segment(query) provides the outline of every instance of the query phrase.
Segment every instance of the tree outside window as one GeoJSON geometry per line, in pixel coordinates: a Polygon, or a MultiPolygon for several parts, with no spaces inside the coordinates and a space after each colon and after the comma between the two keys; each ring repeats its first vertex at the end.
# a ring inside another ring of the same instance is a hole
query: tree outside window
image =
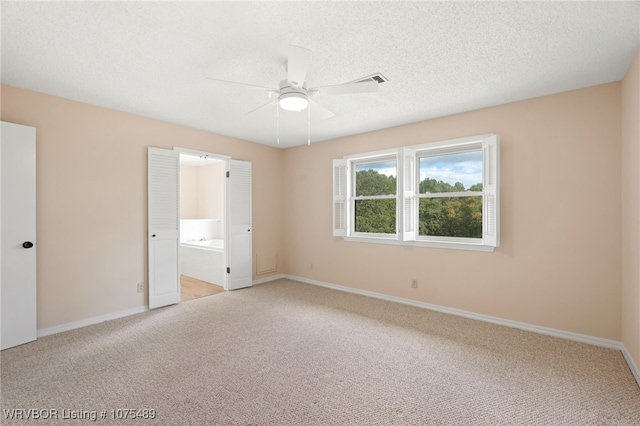
{"type": "Polygon", "coordinates": [[[354,210],[355,232],[360,233],[391,234],[396,234],[396,209],[397,180],[396,175],[398,163],[394,160],[364,163],[355,165],[355,189],[354,210]]]}
{"type": "Polygon", "coordinates": [[[478,149],[470,152],[428,156],[421,156],[418,161],[420,174],[419,193],[419,236],[428,236],[476,238],[482,238],[482,151],[478,149]]]}

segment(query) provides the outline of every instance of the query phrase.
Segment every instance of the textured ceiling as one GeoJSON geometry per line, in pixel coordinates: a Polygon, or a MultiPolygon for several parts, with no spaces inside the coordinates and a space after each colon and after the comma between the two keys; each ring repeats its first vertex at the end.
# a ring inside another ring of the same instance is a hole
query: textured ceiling
{"type": "MultiPolygon", "coordinates": [[[[336,115],[323,121],[311,111],[311,138],[314,142],[622,79],[640,43],[640,2],[440,2],[36,2],[1,2],[1,79],[2,83],[137,114],[276,147],[275,104],[251,114],[245,113],[269,101],[266,93],[235,86],[225,87],[206,80],[206,76],[275,88],[286,76],[286,54],[289,43],[311,49],[314,55],[306,78],[309,86],[340,84],[379,72],[389,79],[374,93],[315,97],[316,101],[336,115]]],[[[307,113],[283,112],[280,117],[280,148],[307,143],[307,113]]]]}

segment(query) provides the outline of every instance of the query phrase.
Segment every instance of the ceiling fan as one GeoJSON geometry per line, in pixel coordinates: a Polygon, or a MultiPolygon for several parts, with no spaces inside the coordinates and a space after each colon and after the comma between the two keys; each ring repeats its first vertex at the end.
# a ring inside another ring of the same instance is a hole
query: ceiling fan
{"type": "Polygon", "coordinates": [[[316,96],[376,92],[378,88],[378,81],[366,78],[342,84],[307,88],[306,78],[307,70],[311,62],[312,54],[311,50],[290,44],[288,48],[287,73],[287,79],[280,82],[278,88],[273,88],[212,78],[206,78],[220,84],[240,85],[247,88],[265,91],[270,98],[276,96],[272,100],[246,113],[250,114],[274,103],[278,106],[276,110],[277,132],[277,141],[279,145],[279,114],[280,108],[287,111],[301,112],[307,109],[308,123],[308,144],[310,144],[310,109],[312,108],[320,113],[320,117],[324,119],[332,117],[334,114],[310,98],[316,96]]]}

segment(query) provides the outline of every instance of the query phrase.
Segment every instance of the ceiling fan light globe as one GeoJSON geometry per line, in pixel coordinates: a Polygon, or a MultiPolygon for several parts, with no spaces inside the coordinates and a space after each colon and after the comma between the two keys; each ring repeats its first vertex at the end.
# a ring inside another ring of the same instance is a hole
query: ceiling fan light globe
{"type": "Polygon", "coordinates": [[[308,102],[307,98],[303,95],[296,93],[290,93],[281,95],[278,102],[281,108],[288,111],[301,111],[308,107],[308,102]]]}

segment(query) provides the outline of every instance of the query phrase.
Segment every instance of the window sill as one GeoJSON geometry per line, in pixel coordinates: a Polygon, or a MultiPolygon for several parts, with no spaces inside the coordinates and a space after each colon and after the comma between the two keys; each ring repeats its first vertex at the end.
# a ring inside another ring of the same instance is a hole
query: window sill
{"type": "Polygon", "coordinates": [[[362,236],[350,236],[344,237],[344,241],[351,242],[382,244],[394,245],[414,247],[437,248],[486,252],[493,252],[495,247],[484,245],[477,243],[444,242],[428,241],[400,241],[394,238],[366,237],[362,236]]]}

